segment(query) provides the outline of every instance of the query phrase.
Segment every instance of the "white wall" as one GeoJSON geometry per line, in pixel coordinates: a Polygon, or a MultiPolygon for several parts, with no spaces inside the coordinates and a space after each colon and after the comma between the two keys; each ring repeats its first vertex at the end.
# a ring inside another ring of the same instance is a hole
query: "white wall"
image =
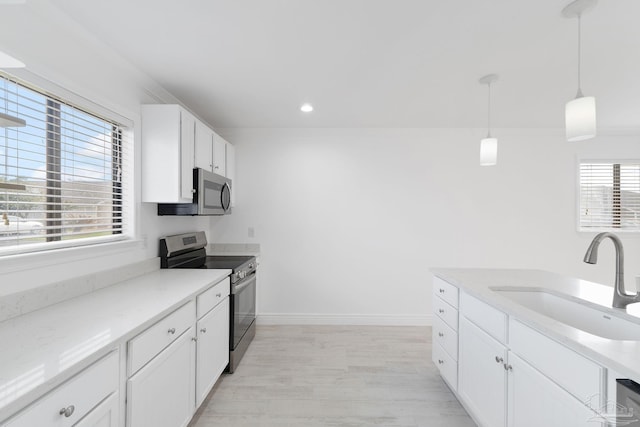
{"type": "Polygon", "coordinates": [[[164,235],[209,228],[209,218],[157,217],[155,204],[143,204],[139,203],[140,173],[139,139],[140,107],[141,103],[178,102],[172,96],[113,52],[110,48],[98,42],[75,22],[69,19],[44,0],[31,0],[24,5],[1,7],[0,24],[0,49],[20,59],[27,64],[26,70],[5,70],[27,80],[45,81],[46,89],[56,92],[60,87],[77,95],[82,103],[82,97],[133,122],[136,131],[133,169],[136,192],[133,202],[136,209],[136,216],[134,220],[135,236],[139,241],[133,244],[117,245],[111,249],[84,248],[78,251],[69,250],[61,257],[40,254],[36,255],[0,258],[0,296],[36,287],[66,279],[147,259],[158,255],[158,238],[164,235]]]}
{"type": "MultiPolygon", "coordinates": [[[[261,243],[261,263],[259,271],[259,311],[264,321],[281,322],[291,321],[401,323],[429,321],[431,267],[483,267],[544,269],[610,284],[614,277],[613,246],[607,242],[601,246],[599,264],[592,267],[581,260],[594,233],[575,232],[576,161],[578,157],[639,158],[638,137],[603,136],[593,141],[576,144],[567,143],[561,130],[495,130],[499,143],[499,164],[495,167],[478,166],[479,141],[485,131],[445,129],[318,129],[302,130],[227,129],[224,135],[237,146],[237,206],[232,215],[213,220],[212,237],[218,242],[261,243]],[[255,227],[255,239],[248,238],[248,227],[255,227]]],[[[640,272],[640,239],[622,235],[626,251],[628,283],[640,272]]]]}

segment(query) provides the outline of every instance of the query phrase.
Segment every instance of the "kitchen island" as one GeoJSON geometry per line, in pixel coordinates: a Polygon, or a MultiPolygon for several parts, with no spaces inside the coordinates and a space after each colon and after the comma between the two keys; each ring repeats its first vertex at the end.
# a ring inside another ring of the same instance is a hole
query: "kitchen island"
{"type": "Polygon", "coordinates": [[[636,327],[640,331],[640,308],[630,304],[626,310],[612,308],[613,288],[588,281],[539,270],[465,269],[431,269],[434,276],[434,303],[433,358],[445,380],[472,417],[481,425],[520,425],[535,420],[546,425],[598,425],[616,403],[616,378],[640,379],[640,340],[607,338],[576,327],[586,319],[576,319],[571,326],[522,303],[522,294],[547,294],[602,316],[602,321],[623,321],[629,331],[611,331],[613,337],[618,333],[634,335],[636,327]],[[542,402],[540,407],[531,402],[542,402]]]}

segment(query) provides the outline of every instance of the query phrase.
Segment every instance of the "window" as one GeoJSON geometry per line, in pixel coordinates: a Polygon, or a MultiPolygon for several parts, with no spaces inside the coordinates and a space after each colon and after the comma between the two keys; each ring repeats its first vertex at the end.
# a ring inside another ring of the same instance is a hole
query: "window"
{"type": "Polygon", "coordinates": [[[123,213],[123,156],[125,145],[126,128],[115,122],[82,109],[9,76],[0,74],[0,112],[27,122],[23,126],[5,121],[0,126],[0,253],[30,251],[121,239],[127,222],[123,213]]]}
{"type": "Polygon", "coordinates": [[[580,173],[579,230],[584,231],[606,230],[615,231],[640,231],[640,161],[614,162],[591,161],[580,163],[580,173]]]}

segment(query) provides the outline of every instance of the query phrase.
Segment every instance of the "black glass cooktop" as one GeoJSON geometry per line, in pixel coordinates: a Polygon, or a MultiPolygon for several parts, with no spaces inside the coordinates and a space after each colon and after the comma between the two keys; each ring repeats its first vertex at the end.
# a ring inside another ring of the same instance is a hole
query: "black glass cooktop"
{"type": "Polygon", "coordinates": [[[256,258],[252,256],[207,256],[205,261],[204,268],[215,269],[230,269],[234,270],[246,263],[256,258]]]}

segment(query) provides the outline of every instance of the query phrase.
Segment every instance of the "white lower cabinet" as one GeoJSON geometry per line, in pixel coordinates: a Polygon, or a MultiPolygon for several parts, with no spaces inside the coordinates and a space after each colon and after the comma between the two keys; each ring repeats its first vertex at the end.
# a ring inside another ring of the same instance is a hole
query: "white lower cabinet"
{"type": "Polygon", "coordinates": [[[229,361],[229,303],[230,281],[226,278],[203,292],[128,341],[127,368],[128,377],[127,386],[126,427],[185,427],[220,377],[229,361]]]}
{"type": "Polygon", "coordinates": [[[576,352],[513,319],[487,304],[461,291],[460,306],[458,355],[458,397],[480,427],[592,427],[603,426],[592,407],[600,408],[605,396],[605,369],[576,352]]]}
{"type": "Polygon", "coordinates": [[[196,407],[200,406],[226,367],[229,361],[229,300],[227,296],[219,304],[201,319],[197,323],[197,354],[196,358],[197,362],[196,377],[196,407]]]}
{"type": "Polygon", "coordinates": [[[582,402],[578,400],[557,385],[515,354],[510,353],[508,363],[509,370],[508,377],[508,427],[587,427],[600,425],[592,411],[582,402]]]}
{"type": "Polygon", "coordinates": [[[119,423],[119,393],[116,392],[112,394],[100,404],[78,423],[73,426],[75,427],[117,427],[119,423]]]}
{"type": "Polygon", "coordinates": [[[183,427],[188,424],[195,410],[194,400],[195,356],[195,335],[192,327],[190,328],[127,381],[127,427],[183,427]]]}
{"type": "Polygon", "coordinates": [[[486,427],[504,427],[506,423],[506,393],[507,377],[504,365],[507,358],[507,350],[505,346],[490,336],[463,316],[460,319],[459,337],[458,392],[466,407],[477,422],[486,427]]]}
{"type": "Polygon", "coordinates": [[[117,425],[119,417],[119,400],[117,396],[119,376],[119,351],[114,351],[55,389],[22,411],[2,427],[34,427],[38,426],[57,427],[63,427],[80,426],[85,427],[104,426],[113,427],[117,425]],[[102,406],[105,400],[109,401],[108,405],[102,406]],[[102,420],[105,416],[109,424],[102,420]],[[113,400],[109,400],[112,396],[116,396],[113,400]]]}

